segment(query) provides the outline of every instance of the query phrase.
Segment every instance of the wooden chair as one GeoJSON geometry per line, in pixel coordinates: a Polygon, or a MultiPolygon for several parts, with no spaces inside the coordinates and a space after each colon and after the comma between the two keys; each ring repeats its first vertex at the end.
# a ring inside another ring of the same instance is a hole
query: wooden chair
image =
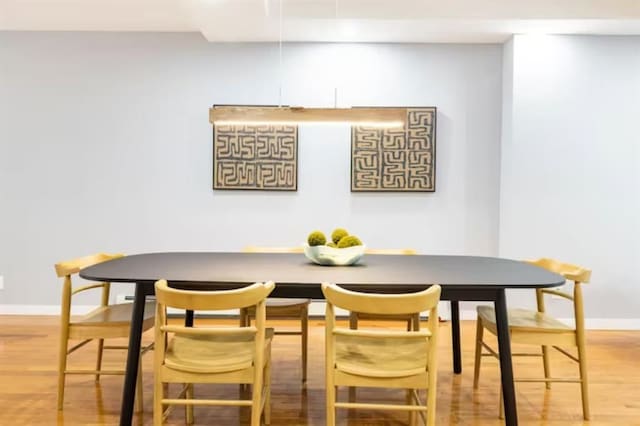
{"type": "MultiPolygon", "coordinates": [[[[407,331],[414,330],[419,330],[420,326],[420,312],[412,315],[395,315],[387,316],[373,313],[369,314],[351,311],[349,316],[350,328],[353,329],[358,329],[358,322],[360,319],[367,320],[387,320],[406,321],[407,325],[407,331]]],[[[364,254],[389,255],[416,255],[417,251],[415,249],[407,248],[405,249],[366,249],[364,254]]]]}
{"type": "MultiPolygon", "coordinates": [[[[276,330],[275,335],[301,335],[302,380],[303,386],[307,381],[308,337],[308,307],[311,301],[310,299],[268,298],[266,302],[266,312],[267,318],[292,318],[300,320],[300,331],[294,331],[276,330]]],[[[243,248],[243,252],[252,253],[303,253],[303,247],[270,247],[248,246],[243,248]]],[[[250,326],[252,318],[255,318],[255,310],[251,307],[240,310],[240,326],[250,326]]]]}
{"type": "Polygon", "coordinates": [[[415,424],[415,412],[419,412],[426,425],[435,425],[438,320],[437,307],[441,291],[440,286],[434,285],[422,292],[407,294],[379,294],[361,293],[345,290],[334,284],[323,283],[322,290],[327,302],[326,309],[326,394],[327,426],[334,426],[336,421],[336,408],[367,408],[387,410],[406,410],[410,412],[410,423],[415,424]],[[390,315],[409,314],[430,310],[427,329],[418,331],[349,329],[336,326],[334,307],[365,313],[382,313],[390,315]],[[406,405],[345,402],[337,402],[336,386],[352,386],[399,388],[407,389],[406,405]],[[427,389],[426,404],[421,403],[418,393],[419,389],[427,389]]]}
{"type": "Polygon", "coordinates": [[[163,405],[185,405],[188,425],[193,423],[193,405],[251,406],[251,426],[259,426],[262,413],[266,424],[270,423],[270,382],[272,329],[265,329],[265,299],[275,286],[273,282],[255,284],[240,289],[224,291],[187,291],[170,288],[164,279],[155,283],[157,304],[156,311],[154,373],[154,426],[163,424],[163,405]],[[167,324],[167,306],[187,310],[221,310],[243,308],[254,306],[256,310],[256,326],[228,327],[189,327],[167,324]],[[193,383],[209,383],[252,384],[251,399],[228,400],[194,399],[193,383]],[[165,394],[165,385],[170,383],[187,383],[178,398],[168,398],[165,394]]]}
{"type": "MultiPolygon", "coordinates": [[[[552,382],[568,382],[581,384],[583,415],[585,420],[589,419],[588,387],[586,361],[583,301],[581,283],[589,283],[591,271],[582,267],[545,258],[529,262],[530,263],[561,275],[574,282],[573,294],[551,289],[536,289],[537,310],[515,309],[508,311],[509,332],[512,343],[538,345],[542,348],[541,353],[533,354],[514,353],[513,356],[543,356],[544,379],[532,378],[513,379],[520,382],[544,382],[549,390],[552,382]],[[567,325],[548,315],[545,310],[544,294],[554,295],[572,301],[574,306],[575,327],[567,325]],[[579,364],[580,378],[557,378],[551,377],[549,361],[549,346],[551,346],[579,364]],[[560,347],[577,347],[577,356],[573,355],[560,347]]],[[[483,332],[485,328],[493,334],[497,335],[494,307],[480,305],[477,309],[478,314],[476,340],[474,375],[474,388],[478,387],[481,359],[485,355],[498,357],[498,353],[483,341],[483,332]],[[481,353],[483,346],[489,353],[481,353]]],[[[502,397],[500,399],[500,417],[503,417],[502,397]]]]}
{"type": "MultiPolygon", "coordinates": [[[[74,289],[72,285],[72,276],[78,273],[83,268],[124,256],[120,254],[109,254],[101,253],[80,258],[62,262],[56,264],[55,269],[58,277],[64,277],[63,283],[61,309],[61,327],[58,372],[58,393],[57,406],[59,411],[63,409],[65,382],[66,374],[90,374],[95,375],[95,381],[99,383],[100,375],[124,375],[125,370],[102,370],[102,359],[104,350],[116,349],[127,350],[128,346],[105,346],[104,340],[111,338],[128,338],[130,330],[130,323],[133,304],[128,303],[109,305],[110,282],[88,284],[74,289]],[[72,296],[84,291],[97,288],[102,288],[102,294],[100,306],[78,320],[71,318],[71,304],[72,296]],[[95,339],[99,342],[95,370],[89,370],[67,369],[67,363],[68,355],[95,339]],[[69,349],[69,343],[70,339],[82,339],[82,341],[69,349]]],[[[149,302],[145,307],[143,326],[143,331],[153,327],[154,315],[154,302],[149,302]]],[[[139,371],[136,398],[136,409],[142,412],[142,376],[139,371]]],[[[143,354],[154,345],[150,344],[142,349],[143,354]]]]}

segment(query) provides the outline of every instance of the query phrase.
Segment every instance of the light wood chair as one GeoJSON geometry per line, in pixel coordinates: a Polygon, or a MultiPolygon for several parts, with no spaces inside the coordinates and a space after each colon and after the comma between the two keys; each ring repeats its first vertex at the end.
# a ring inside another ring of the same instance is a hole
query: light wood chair
{"type": "MultiPolygon", "coordinates": [[[[61,326],[58,371],[58,391],[57,406],[59,411],[63,409],[66,374],[90,374],[95,375],[95,381],[99,383],[100,375],[124,375],[126,370],[102,370],[103,351],[113,349],[127,350],[128,346],[105,346],[104,340],[112,338],[128,338],[133,305],[129,303],[109,305],[110,286],[109,282],[95,283],[73,288],[72,277],[84,268],[124,256],[120,254],[110,254],[100,253],[55,264],[55,269],[58,277],[63,277],[62,299],[61,306],[61,326]],[[102,295],[99,307],[79,319],[71,319],[71,308],[72,296],[84,291],[98,288],[102,289],[102,295]],[[96,366],[95,370],[67,369],[68,355],[92,341],[97,339],[98,343],[96,366]],[[81,342],[69,348],[69,342],[73,339],[81,339],[81,342]]],[[[150,329],[154,322],[154,302],[148,302],[145,307],[143,326],[143,331],[150,329]]],[[[139,371],[136,389],[136,411],[142,411],[142,376],[139,371]]],[[[142,349],[142,354],[153,347],[152,343],[142,349]]]]}
{"type": "MultiPolygon", "coordinates": [[[[373,313],[367,314],[360,312],[351,311],[349,317],[350,329],[358,329],[358,320],[386,320],[405,321],[407,324],[407,331],[414,330],[419,330],[420,326],[420,313],[409,315],[393,315],[387,316],[373,313]]],[[[406,248],[404,249],[366,249],[364,254],[389,255],[416,255],[417,253],[416,249],[406,248]]]]}
{"type": "MultiPolygon", "coordinates": [[[[308,307],[311,301],[310,299],[306,299],[268,298],[266,302],[266,312],[267,318],[288,318],[300,320],[300,331],[282,330],[275,330],[275,335],[301,335],[301,354],[302,384],[306,384],[307,379],[308,339],[308,307]]],[[[248,246],[243,248],[243,252],[252,253],[303,253],[303,247],[270,247],[248,246]]],[[[240,326],[250,326],[252,318],[255,318],[255,310],[252,306],[240,310],[240,326]]]]}
{"type": "Polygon", "coordinates": [[[326,307],[326,394],[327,426],[334,426],[336,421],[336,408],[366,408],[386,410],[407,410],[410,414],[410,424],[415,424],[415,413],[419,412],[426,425],[435,426],[438,318],[437,307],[441,291],[440,285],[433,285],[428,289],[419,293],[387,295],[355,292],[343,289],[336,285],[323,283],[322,290],[327,302],[326,307]],[[334,307],[366,313],[382,313],[390,315],[409,314],[429,310],[429,317],[426,329],[417,331],[391,330],[353,330],[337,326],[334,307]],[[357,386],[407,389],[406,405],[347,402],[337,402],[336,386],[357,386]],[[422,389],[427,389],[426,403],[422,403],[417,392],[422,389]]]}
{"type": "MultiPolygon", "coordinates": [[[[547,258],[527,262],[561,275],[566,279],[574,282],[572,294],[552,289],[536,289],[537,311],[522,309],[507,310],[511,343],[541,345],[542,353],[514,353],[513,356],[542,356],[543,360],[544,378],[515,378],[515,382],[544,382],[549,390],[552,382],[580,383],[584,419],[588,420],[590,416],[589,407],[585,341],[583,300],[581,284],[589,282],[591,274],[589,269],[547,258]],[[575,327],[566,324],[548,315],[545,309],[544,294],[559,296],[573,302],[575,321],[575,327]],[[549,350],[550,346],[579,364],[579,378],[563,378],[551,377],[549,361],[549,350]],[[561,347],[577,347],[577,357],[567,351],[561,347]]],[[[479,306],[477,310],[478,314],[476,340],[474,374],[474,388],[478,387],[479,376],[482,356],[491,356],[498,357],[498,353],[483,340],[483,332],[485,328],[492,334],[497,335],[495,312],[491,306],[479,306]],[[483,353],[484,347],[489,353],[483,353]]],[[[500,417],[503,417],[502,397],[500,399],[500,417]]]]}
{"type": "Polygon", "coordinates": [[[272,329],[265,329],[265,299],[275,286],[273,282],[255,284],[240,289],[224,291],[189,291],[170,288],[165,280],[155,282],[157,304],[156,311],[154,373],[154,426],[163,424],[163,405],[185,405],[188,425],[193,423],[193,405],[251,406],[251,426],[259,426],[262,413],[266,424],[270,424],[270,382],[272,329]],[[189,327],[167,324],[167,311],[169,307],[187,310],[220,310],[244,308],[254,305],[256,312],[255,326],[229,327],[189,327]],[[224,400],[194,399],[193,383],[252,384],[251,399],[224,400]],[[170,383],[187,383],[178,398],[169,398],[165,393],[165,386],[170,383]]]}

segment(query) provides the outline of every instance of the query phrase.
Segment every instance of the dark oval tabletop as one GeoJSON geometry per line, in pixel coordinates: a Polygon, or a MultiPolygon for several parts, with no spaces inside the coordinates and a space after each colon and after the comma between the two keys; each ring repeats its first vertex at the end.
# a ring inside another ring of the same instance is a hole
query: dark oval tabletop
{"type": "Polygon", "coordinates": [[[444,288],[457,289],[542,288],[562,285],[565,281],[562,276],[524,262],[509,259],[473,256],[423,255],[366,255],[354,266],[322,266],[314,264],[302,254],[263,253],[197,252],[171,252],[139,254],[127,256],[92,266],[82,270],[79,275],[86,279],[97,281],[152,283],[159,279],[166,279],[175,287],[229,289],[257,282],[273,280],[282,291],[288,288],[304,292],[304,288],[318,290],[321,282],[330,282],[364,291],[389,292],[419,291],[433,284],[440,284],[444,288]]]}

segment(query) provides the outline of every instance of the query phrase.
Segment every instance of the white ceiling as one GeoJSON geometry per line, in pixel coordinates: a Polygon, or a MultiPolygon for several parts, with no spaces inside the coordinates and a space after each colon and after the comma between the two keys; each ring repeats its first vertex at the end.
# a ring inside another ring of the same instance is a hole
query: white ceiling
{"type": "Polygon", "coordinates": [[[337,0],[282,0],[282,12],[279,0],[0,0],[0,30],[121,31],[201,32],[208,41],[317,41],[386,42],[502,42],[515,33],[597,34],[640,34],[640,0],[337,0]]]}

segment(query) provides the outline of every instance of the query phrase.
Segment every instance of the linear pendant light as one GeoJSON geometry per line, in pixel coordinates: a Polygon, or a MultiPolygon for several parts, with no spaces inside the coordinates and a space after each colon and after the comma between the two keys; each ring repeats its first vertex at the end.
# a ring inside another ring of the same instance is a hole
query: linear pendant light
{"type": "Polygon", "coordinates": [[[315,123],[344,123],[364,126],[381,127],[404,127],[407,113],[406,108],[367,107],[347,108],[320,108],[284,107],[235,106],[213,106],[210,110],[210,122],[217,125],[286,124],[315,123]]]}
{"type": "MultiPolygon", "coordinates": [[[[407,108],[377,108],[373,107],[337,108],[337,87],[334,96],[334,100],[336,104],[334,108],[314,108],[281,106],[282,90],[282,21],[283,1],[279,0],[279,69],[280,77],[279,102],[277,107],[257,106],[246,106],[214,105],[210,110],[210,122],[215,125],[246,125],[275,124],[296,125],[302,123],[345,123],[354,125],[377,127],[405,127],[407,112],[407,108]]],[[[338,0],[335,1],[336,20],[338,16],[338,0]]]]}

